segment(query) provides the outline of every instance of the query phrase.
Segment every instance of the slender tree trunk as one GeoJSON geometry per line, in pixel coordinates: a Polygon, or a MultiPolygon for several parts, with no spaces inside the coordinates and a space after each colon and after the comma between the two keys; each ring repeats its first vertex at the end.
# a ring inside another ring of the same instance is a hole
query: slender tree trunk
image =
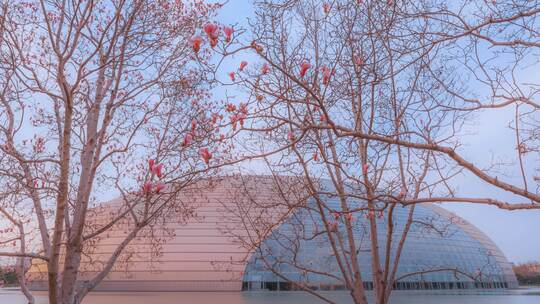
{"type": "Polygon", "coordinates": [[[31,292],[28,288],[26,284],[26,277],[25,279],[26,268],[25,261],[26,257],[22,257],[18,258],[18,265],[16,273],[17,274],[17,278],[19,282],[21,290],[28,302],[28,304],[34,304],[35,300],[31,292]]]}
{"type": "Polygon", "coordinates": [[[367,298],[366,297],[365,290],[363,287],[362,282],[358,281],[357,281],[354,286],[350,293],[352,297],[355,304],[368,304],[367,298]]]}
{"type": "MultiPolygon", "coordinates": [[[[95,168],[94,164],[99,154],[98,134],[97,130],[100,113],[100,106],[103,99],[103,88],[105,84],[105,68],[102,68],[98,76],[95,99],[86,122],[87,139],[82,152],[80,161],[82,166],[81,176],[77,190],[77,197],[75,203],[75,211],[67,247],[62,284],[62,301],[65,303],[75,303],[76,285],[81,259],[83,248],[83,234],[90,194],[92,189],[95,173],[95,168]]],[[[102,56],[101,63],[104,67],[106,59],[102,56]]]]}
{"type": "MultiPolygon", "coordinates": [[[[60,73],[58,82],[62,88],[65,106],[65,113],[63,130],[59,148],[61,156],[60,163],[60,172],[55,221],[54,228],[52,246],[48,264],[48,276],[49,304],[58,304],[61,288],[59,280],[59,261],[61,245],[64,234],[64,223],[68,198],[69,186],[70,155],[71,151],[70,146],[71,146],[72,118],[73,107],[71,95],[62,73],[60,73]]],[[[63,67],[60,63],[58,70],[63,72],[63,67]]]]}
{"type": "MultiPolygon", "coordinates": [[[[26,298],[29,304],[34,304],[35,300],[33,296],[28,288],[26,284],[26,280],[25,276],[27,269],[27,265],[25,261],[28,257],[19,257],[17,261],[18,261],[18,266],[16,269],[16,273],[20,286],[22,292],[26,298]]],[[[22,254],[26,254],[26,238],[23,224],[19,221],[17,224],[19,230],[20,236],[20,250],[22,254]]]]}

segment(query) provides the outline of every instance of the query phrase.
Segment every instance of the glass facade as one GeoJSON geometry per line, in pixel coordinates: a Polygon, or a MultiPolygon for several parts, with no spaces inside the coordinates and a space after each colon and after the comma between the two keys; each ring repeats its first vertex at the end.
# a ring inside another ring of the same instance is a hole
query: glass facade
{"type": "MultiPolygon", "coordinates": [[[[428,205],[417,205],[414,212],[413,221],[404,246],[397,270],[394,289],[434,290],[439,289],[493,289],[517,287],[517,283],[510,264],[492,241],[476,228],[464,220],[440,207],[428,205]]],[[[342,276],[319,214],[314,205],[309,205],[292,216],[269,236],[251,257],[243,276],[243,290],[265,289],[274,290],[284,290],[297,289],[291,281],[301,282],[314,289],[344,289],[342,276]]],[[[354,234],[362,277],[366,288],[372,289],[371,248],[369,234],[369,222],[365,217],[366,213],[356,212],[354,216],[353,224],[354,234]]],[[[409,208],[395,207],[393,217],[394,231],[391,243],[391,266],[396,255],[396,250],[408,217],[409,208]]],[[[379,252],[384,262],[388,226],[386,213],[377,214],[379,252]]],[[[337,199],[328,198],[327,207],[331,210],[340,210],[337,199]]],[[[343,222],[338,220],[338,229],[342,235],[345,228],[343,222]]],[[[342,239],[347,248],[346,236],[342,239]]]]}

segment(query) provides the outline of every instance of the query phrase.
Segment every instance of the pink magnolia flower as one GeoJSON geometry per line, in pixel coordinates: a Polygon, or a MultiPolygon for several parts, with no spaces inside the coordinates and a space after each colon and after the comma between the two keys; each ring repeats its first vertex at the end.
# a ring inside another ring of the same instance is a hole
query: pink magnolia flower
{"type": "Polygon", "coordinates": [[[331,73],[330,69],[328,67],[324,66],[321,69],[321,71],[323,75],[323,83],[324,85],[328,85],[330,79],[331,73]]]}
{"type": "Polygon", "coordinates": [[[239,115],[235,114],[230,117],[230,122],[232,126],[233,131],[236,131],[238,119],[238,116],[239,115]]]}
{"type": "Polygon", "coordinates": [[[146,181],[143,185],[143,193],[145,194],[149,194],[153,186],[153,183],[150,181],[146,181]]]}
{"type": "Polygon", "coordinates": [[[366,163],[365,162],[362,166],[362,170],[363,174],[366,174],[368,171],[369,165],[366,163]]]}
{"type": "Polygon", "coordinates": [[[231,72],[228,74],[232,82],[233,81],[234,83],[235,79],[235,73],[233,72],[231,72]]]}
{"type": "Polygon", "coordinates": [[[292,142],[293,140],[294,142],[296,138],[295,137],[294,133],[291,131],[289,131],[288,134],[288,139],[292,142]]]}
{"type": "Polygon", "coordinates": [[[202,43],[202,38],[200,36],[196,36],[191,39],[192,44],[192,47],[194,52],[198,53],[200,49],[200,47],[202,43]]]}
{"type": "Polygon", "coordinates": [[[219,118],[220,120],[220,115],[217,113],[213,113],[212,116],[212,124],[216,124],[218,120],[219,118]]]}
{"type": "Polygon", "coordinates": [[[318,161],[318,153],[313,153],[313,159],[314,161],[318,161]]]}
{"type": "Polygon", "coordinates": [[[182,145],[183,147],[187,147],[190,143],[192,139],[192,137],[191,133],[187,133],[189,134],[186,134],[183,140],[182,145]]]}
{"type": "Polygon", "coordinates": [[[166,186],[165,184],[161,183],[157,183],[156,186],[156,193],[160,193],[160,191],[164,189],[166,186]]]}
{"type": "Polygon", "coordinates": [[[199,152],[204,161],[206,165],[209,165],[209,162],[212,157],[211,151],[210,153],[208,149],[209,148],[201,148],[199,152]]]}
{"type": "Polygon", "coordinates": [[[155,162],[155,160],[154,159],[150,159],[148,160],[149,170],[152,171],[153,171],[154,166],[155,162]]]}
{"type": "Polygon", "coordinates": [[[191,123],[191,130],[194,131],[197,127],[197,122],[194,118],[191,123]]]}
{"type": "Polygon", "coordinates": [[[353,58],[356,64],[360,66],[362,66],[364,63],[364,61],[362,57],[358,55],[354,55],[353,58]]]}
{"type": "Polygon", "coordinates": [[[216,38],[211,38],[210,40],[210,44],[213,49],[217,44],[218,42],[218,39],[216,38]]]}
{"type": "Polygon", "coordinates": [[[226,25],[223,30],[225,34],[225,40],[227,43],[231,41],[232,35],[234,31],[235,30],[231,27],[227,27],[226,25]]]}
{"type": "Polygon", "coordinates": [[[244,125],[244,121],[246,117],[247,116],[243,113],[239,113],[237,116],[238,120],[240,123],[241,127],[245,126],[244,125]]]}
{"type": "Polygon", "coordinates": [[[205,25],[203,29],[209,38],[211,47],[214,48],[217,44],[218,42],[219,30],[218,26],[212,23],[209,23],[205,25]]]}
{"type": "Polygon", "coordinates": [[[326,15],[327,14],[331,11],[330,10],[331,7],[329,3],[324,3],[323,5],[323,9],[326,15]]]}
{"type": "Polygon", "coordinates": [[[248,62],[246,61],[242,61],[240,64],[239,71],[243,71],[244,69],[248,64],[248,62]]]}
{"type": "Polygon", "coordinates": [[[157,164],[154,168],[153,173],[156,174],[157,177],[160,178],[162,177],[162,174],[163,164],[157,164]]]}
{"type": "Polygon", "coordinates": [[[226,111],[230,113],[236,111],[236,106],[234,104],[230,103],[229,102],[226,106],[226,111]]]}
{"type": "Polygon", "coordinates": [[[302,63],[300,67],[300,76],[302,79],[305,75],[307,71],[311,66],[309,62],[305,61],[303,62],[302,63]]]}
{"type": "Polygon", "coordinates": [[[219,29],[217,25],[213,23],[209,23],[205,25],[203,29],[210,39],[217,39],[219,34],[219,29]]]}
{"type": "Polygon", "coordinates": [[[261,69],[261,72],[263,75],[268,73],[269,69],[268,63],[267,65],[266,63],[264,64],[263,65],[261,69]]]}

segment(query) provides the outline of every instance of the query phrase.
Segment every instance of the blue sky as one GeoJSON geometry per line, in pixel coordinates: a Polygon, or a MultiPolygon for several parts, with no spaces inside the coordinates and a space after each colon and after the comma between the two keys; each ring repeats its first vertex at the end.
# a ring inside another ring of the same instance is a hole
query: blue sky
{"type": "MultiPolygon", "coordinates": [[[[510,261],[515,262],[540,261],[540,237],[535,234],[540,231],[540,210],[526,211],[507,211],[498,209],[494,207],[469,204],[444,204],[444,207],[471,222],[488,235],[501,249],[510,261]]],[[[469,131],[473,134],[461,139],[465,145],[464,154],[478,165],[488,165],[492,156],[505,159],[513,157],[515,145],[513,138],[514,134],[507,127],[508,122],[512,119],[513,109],[484,111],[478,115],[476,120],[472,123],[469,131]]],[[[253,16],[253,9],[252,2],[248,0],[229,0],[217,18],[220,23],[227,24],[239,24],[247,28],[247,19],[253,16]]],[[[488,186],[477,178],[470,176],[460,176],[456,183],[461,194],[476,197],[488,197],[512,200],[513,196],[488,186]]],[[[538,77],[533,74],[536,65],[524,71],[522,76],[527,79],[538,77]]],[[[516,182],[520,181],[515,177],[509,177],[509,181],[516,182]]]]}
{"type": "MultiPolygon", "coordinates": [[[[536,234],[540,229],[540,210],[510,211],[501,210],[494,207],[469,204],[470,205],[447,205],[443,206],[468,220],[487,234],[501,249],[507,256],[509,260],[515,262],[540,261],[540,237],[536,234]]],[[[465,140],[468,144],[467,154],[475,163],[487,165],[492,153],[502,158],[509,156],[515,147],[513,139],[514,134],[506,126],[506,122],[510,121],[513,114],[511,110],[495,110],[483,112],[478,118],[475,125],[476,133],[465,140]]],[[[459,180],[459,190],[466,195],[480,197],[487,196],[514,201],[512,195],[491,188],[477,178],[463,175],[459,180]]],[[[519,184],[517,177],[510,180],[519,184]]]]}

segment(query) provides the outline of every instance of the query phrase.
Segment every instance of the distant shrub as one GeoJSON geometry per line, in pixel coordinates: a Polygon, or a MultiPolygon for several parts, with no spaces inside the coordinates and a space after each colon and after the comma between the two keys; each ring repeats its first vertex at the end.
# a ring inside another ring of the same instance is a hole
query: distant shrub
{"type": "Polygon", "coordinates": [[[0,281],[4,281],[4,285],[17,285],[17,278],[16,273],[13,267],[0,267],[0,281]]]}
{"type": "Polygon", "coordinates": [[[520,285],[540,285],[540,262],[530,262],[528,263],[519,264],[512,267],[515,273],[518,281],[520,285]]]}

